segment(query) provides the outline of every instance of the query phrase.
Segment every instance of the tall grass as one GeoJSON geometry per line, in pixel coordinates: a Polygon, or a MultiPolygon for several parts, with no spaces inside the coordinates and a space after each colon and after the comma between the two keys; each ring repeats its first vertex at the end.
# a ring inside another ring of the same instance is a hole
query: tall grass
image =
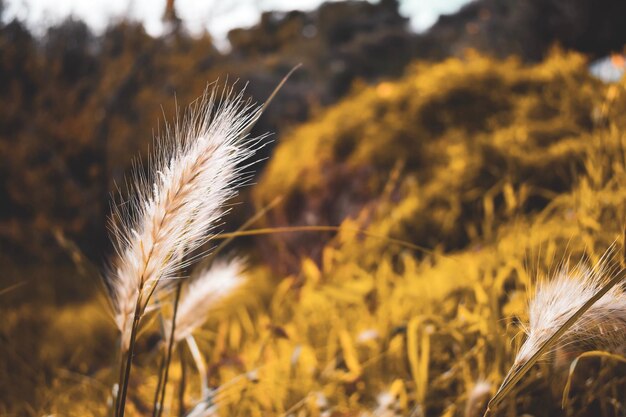
{"type": "MultiPolygon", "coordinates": [[[[505,381],[490,405],[497,415],[560,415],[555,390],[566,386],[567,416],[618,415],[623,408],[623,378],[607,366],[589,370],[586,365],[615,360],[616,355],[598,351],[579,355],[577,373],[595,372],[581,380],[559,381],[565,370],[543,363],[550,353],[563,364],[587,348],[618,351],[622,292],[620,271],[598,254],[621,232],[626,198],[623,125],[597,125],[590,118],[604,90],[587,80],[581,59],[557,56],[542,65],[521,68],[513,60],[502,63],[482,58],[424,65],[401,81],[370,87],[315,119],[278,144],[278,169],[269,168],[255,190],[264,195],[256,202],[265,207],[257,228],[220,235],[211,227],[201,240],[258,235],[262,241],[245,274],[259,288],[241,292],[229,314],[213,315],[211,285],[200,285],[202,275],[224,263],[213,258],[220,246],[191,271],[186,266],[200,257],[199,250],[180,244],[158,262],[185,265],[164,276],[154,267],[152,292],[139,291],[138,280],[128,282],[129,309],[118,308],[120,337],[130,321],[129,343],[119,345],[124,357],[119,385],[129,390],[126,414],[150,415],[149,402],[154,398],[153,414],[199,416],[218,415],[396,415],[431,416],[480,415],[493,388],[505,381]],[[465,111],[445,113],[470,92],[470,97],[501,97],[493,103],[504,112],[483,125],[465,124],[465,111]],[[554,259],[565,252],[589,258],[589,262],[558,270],[536,286],[524,264],[528,251],[538,251],[537,270],[550,272],[554,259]],[[442,111],[454,130],[436,128],[430,137],[426,120],[442,111]],[[422,140],[425,158],[411,159],[406,149],[422,140]],[[325,226],[325,211],[339,214],[340,224],[325,226]],[[131,343],[143,355],[130,361],[131,343]],[[201,304],[200,288],[205,288],[209,305],[201,304]],[[137,300],[141,300],[137,326],[134,321],[137,300]],[[132,385],[125,372],[132,365],[132,385]],[[529,305],[525,291],[534,293],[529,305]],[[527,323],[525,336],[519,322],[527,323]]],[[[57,387],[53,413],[72,415],[94,414],[110,387],[65,382],[57,387]]],[[[48,341],[62,333],[76,346],[100,323],[81,316],[80,329],[72,319],[78,310],[69,307],[54,317],[48,341]]],[[[124,264],[125,248],[152,242],[142,240],[143,206],[134,204],[131,226],[114,266],[124,264]]],[[[143,183],[161,190],[168,163],[143,183]]],[[[46,347],[45,354],[63,364],[69,349],[46,347]]],[[[135,268],[112,268],[108,288],[135,268]]],[[[19,326],[24,312],[15,312],[4,320],[19,326]]],[[[161,192],[143,192],[145,199],[160,201],[161,192]]],[[[234,284],[242,279],[231,275],[218,281],[234,284]]]]}
{"type": "Polygon", "coordinates": [[[137,169],[131,179],[131,195],[114,207],[111,219],[112,236],[117,255],[113,261],[107,281],[116,324],[120,333],[121,365],[115,415],[123,417],[128,385],[138,328],[155,291],[167,291],[172,285],[198,257],[194,252],[210,239],[209,232],[215,228],[224,212],[226,202],[236,195],[236,190],[250,178],[246,173],[250,166],[249,160],[262,143],[262,138],[251,138],[246,135],[248,129],[260,116],[262,108],[244,100],[243,91],[236,94],[232,88],[225,88],[221,91],[214,87],[206,92],[190,109],[183,119],[157,141],[148,172],[137,169]]]}
{"type": "Polygon", "coordinates": [[[621,284],[625,277],[623,268],[616,262],[611,262],[610,258],[614,251],[612,246],[606,251],[597,264],[590,267],[581,262],[571,269],[567,263],[560,268],[552,279],[539,281],[529,305],[530,323],[523,328],[527,336],[526,340],[517,353],[513,364],[497,392],[489,403],[487,411],[496,407],[503,398],[537,361],[552,352],[567,357],[569,352],[579,353],[592,349],[626,353],[626,294],[621,284]]]}

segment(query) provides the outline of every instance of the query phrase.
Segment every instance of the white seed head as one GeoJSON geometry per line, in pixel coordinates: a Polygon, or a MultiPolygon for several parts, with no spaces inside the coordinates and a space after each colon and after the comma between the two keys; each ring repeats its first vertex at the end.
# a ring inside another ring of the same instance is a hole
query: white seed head
{"type": "Polygon", "coordinates": [[[243,92],[233,94],[232,89],[224,90],[219,98],[214,87],[204,95],[189,111],[181,123],[177,123],[164,137],[157,140],[155,153],[151,158],[151,168],[149,174],[137,169],[132,177],[131,194],[128,200],[114,207],[111,220],[112,235],[117,255],[107,280],[116,323],[122,335],[122,349],[127,350],[136,304],[143,311],[157,285],[170,283],[191,262],[185,257],[207,241],[209,232],[216,227],[224,211],[225,203],[236,194],[236,189],[248,180],[245,170],[250,166],[242,163],[254,154],[262,138],[251,139],[246,136],[247,128],[260,116],[260,107],[252,105],[243,99],[243,92]]]}
{"type": "Polygon", "coordinates": [[[210,312],[215,310],[223,301],[241,287],[244,282],[242,273],[245,268],[245,261],[240,258],[235,258],[229,261],[219,260],[214,262],[210,268],[201,272],[198,276],[190,282],[180,302],[176,318],[175,341],[183,340],[203,324],[207,319],[210,312]]]}
{"type": "MultiPolygon", "coordinates": [[[[562,267],[553,279],[539,282],[529,306],[529,325],[524,329],[527,334],[527,339],[516,356],[515,364],[522,363],[530,358],[546,340],[550,338],[567,320],[601,289],[604,284],[617,273],[617,267],[610,267],[603,261],[592,269],[579,263],[575,268],[562,267]]],[[[611,289],[595,303],[565,332],[556,345],[556,349],[567,351],[569,349],[591,349],[620,350],[626,346],[626,295],[622,286],[618,285],[611,289]]]]}

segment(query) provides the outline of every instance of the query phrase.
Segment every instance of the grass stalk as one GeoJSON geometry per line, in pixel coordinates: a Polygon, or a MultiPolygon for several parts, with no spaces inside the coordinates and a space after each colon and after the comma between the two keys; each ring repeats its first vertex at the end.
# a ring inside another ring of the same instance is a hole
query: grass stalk
{"type": "Polygon", "coordinates": [[[309,226],[297,226],[277,227],[242,230],[230,233],[221,233],[210,238],[215,239],[230,239],[235,237],[248,236],[264,235],[284,233],[303,232],[328,232],[351,231],[362,235],[369,238],[378,239],[417,251],[432,255],[436,255],[435,251],[422,246],[417,245],[410,242],[369,232],[363,229],[357,228],[346,228],[338,226],[315,225],[309,226]]]}
{"type": "Polygon", "coordinates": [[[513,388],[515,385],[534,365],[559,339],[576,321],[613,287],[623,281],[626,276],[623,270],[609,281],[592,297],[588,300],[573,314],[569,318],[557,331],[546,340],[528,360],[512,369],[507,376],[493,398],[489,401],[485,416],[489,414],[513,388]]]}
{"type": "Polygon", "coordinates": [[[165,398],[166,390],[169,374],[169,369],[171,360],[175,337],[176,323],[176,319],[182,286],[182,280],[179,280],[177,284],[174,305],[173,317],[172,318],[166,357],[165,358],[165,365],[163,378],[161,386],[161,391],[160,398],[158,402],[156,416],[161,417],[165,398]]]}
{"type": "Polygon", "coordinates": [[[153,414],[152,412],[153,417],[157,417],[157,411],[158,403],[160,396],[165,366],[165,355],[162,355],[159,367],[157,384],[153,401],[153,414]]]}
{"type": "MultiPolygon", "coordinates": [[[[242,232],[252,225],[268,213],[272,209],[278,205],[283,200],[284,196],[278,196],[272,200],[269,204],[262,208],[246,221],[234,232],[229,234],[227,237],[223,238],[222,242],[209,254],[205,258],[200,261],[196,267],[197,270],[203,270],[208,268],[222,250],[237,237],[239,237],[238,233],[242,232]]],[[[220,236],[216,237],[220,239],[220,236]]]]}
{"type": "MultiPolygon", "coordinates": [[[[111,408],[109,414],[110,417],[116,417],[118,412],[119,406],[120,388],[121,388],[120,384],[122,380],[124,373],[125,359],[123,351],[120,346],[119,355],[119,371],[117,381],[117,389],[113,390],[114,397],[112,400],[111,408]]],[[[120,345],[122,342],[120,338],[120,345]]]]}
{"type": "Polygon", "coordinates": [[[203,359],[198,346],[194,338],[190,334],[186,339],[187,344],[190,352],[195,363],[197,369],[200,376],[201,384],[201,398],[203,399],[207,397],[210,392],[208,386],[207,373],[206,366],[203,359]]]}
{"type": "MultiPolygon", "coordinates": [[[[141,297],[138,297],[136,304],[132,327],[131,326],[130,342],[125,365],[125,368],[122,380],[120,382],[120,393],[118,397],[117,417],[124,417],[127,391],[132,365],[132,361],[134,353],[135,343],[141,315],[141,297]]],[[[143,289],[141,286],[139,290],[140,295],[143,289]]]]}

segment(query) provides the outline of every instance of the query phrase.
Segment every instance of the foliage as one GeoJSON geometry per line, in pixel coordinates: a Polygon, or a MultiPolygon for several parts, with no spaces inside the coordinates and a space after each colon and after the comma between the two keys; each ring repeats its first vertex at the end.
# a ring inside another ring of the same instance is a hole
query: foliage
{"type": "Polygon", "coordinates": [[[130,170],[133,155],[148,155],[154,131],[163,130],[162,120],[174,119],[176,103],[185,106],[199,95],[210,82],[241,79],[239,86],[249,83],[247,93],[257,101],[264,100],[287,72],[298,63],[304,64],[261,120],[255,133],[277,132],[305,119],[317,108],[335,101],[346,93],[354,79],[376,80],[382,77],[399,75],[412,56],[410,41],[413,37],[395,4],[372,5],[366,2],[327,4],[318,12],[266,13],[257,27],[233,31],[229,36],[233,49],[229,52],[218,52],[209,34],[193,37],[182,29],[159,38],[150,37],[140,24],[128,21],[113,24],[100,36],[93,35],[85,24],[72,18],[48,29],[43,37],[37,39],[20,21],[0,22],[0,186],[0,244],[15,257],[53,262],[63,257],[49,231],[59,227],[80,245],[91,259],[101,260],[101,254],[107,252],[105,221],[110,193],[124,182],[123,174],[130,170]],[[372,52],[385,53],[383,60],[369,60],[372,52]]]}
{"type": "MultiPolygon", "coordinates": [[[[130,155],[147,155],[153,132],[161,119],[173,120],[175,97],[183,106],[195,98],[208,82],[229,77],[251,83],[248,92],[257,100],[263,100],[290,68],[299,63],[305,64],[286,86],[260,122],[256,133],[277,132],[277,138],[295,124],[315,116],[321,107],[332,104],[349,92],[354,81],[376,82],[387,77],[398,77],[413,59],[430,60],[462,55],[468,47],[501,57],[516,56],[523,61],[542,59],[555,42],[596,57],[621,50],[624,40],[624,1],[604,0],[504,2],[500,0],[475,0],[453,15],[443,17],[424,34],[412,34],[396,0],[385,0],[373,3],[363,1],[329,2],[310,12],[265,13],[255,27],[230,31],[231,51],[219,52],[208,34],[192,38],[172,10],[165,11],[172,24],[172,32],[158,39],[147,35],[142,26],[132,21],[113,22],[103,35],[94,35],[84,23],[71,18],[46,30],[42,38],[35,37],[20,21],[7,22],[0,2],[0,188],[0,245],[14,257],[56,264],[62,256],[49,230],[60,228],[80,245],[91,259],[98,259],[108,250],[104,218],[108,210],[108,198],[130,167],[130,155]]],[[[438,104],[433,102],[430,115],[426,110],[424,116],[442,125],[455,121],[440,119],[438,104]]],[[[507,105],[485,97],[485,106],[507,105]]],[[[240,210],[237,215],[240,220],[251,211],[240,210]]],[[[441,117],[455,117],[442,111],[441,117]]]]}
{"type": "MultiPolygon", "coordinates": [[[[341,224],[338,234],[291,233],[258,239],[252,254],[255,266],[248,273],[252,286],[220,313],[212,317],[197,338],[209,366],[209,379],[219,415],[402,415],[461,416],[473,387],[481,380],[496,386],[508,369],[521,342],[518,322],[526,320],[526,296],[537,276],[551,274],[560,259],[585,257],[592,263],[623,231],[626,202],[626,84],[603,85],[589,76],[582,56],[557,50],[544,62],[529,66],[512,59],[501,61],[474,54],[433,64],[415,63],[402,79],[355,88],[348,97],[284,137],[252,195],[259,208],[280,194],[285,202],[262,219],[267,226],[341,224]],[[363,228],[373,235],[400,238],[425,247],[424,252],[358,233],[363,228]]],[[[3,334],[23,334],[4,345],[16,350],[41,328],[46,328],[38,350],[27,350],[31,363],[49,361],[49,370],[26,405],[3,397],[0,413],[23,412],[71,415],[104,415],[114,373],[92,342],[112,338],[114,326],[102,326],[95,300],[89,305],[70,305],[45,320],[39,310],[26,306],[10,315],[3,334]]],[[[568,377],[567,365],[542,364],[534,369],[503,405],[500,415],[571,416],[624,414],[624,365],[617,361],[581,362],[569,384],[567,408],[560,410],[562,392],[568,377]]],[[[145,327],[140,342],[129,402],[136,416],[148,413],[156,378],[158,340],[156,323],[145,327]]],[[[186,350],[186,407],[198,400],[199,387],[186,350]]],[[[174,388],[182,373],[178,359],[170,369],[174,388]]],[[[176,410],[178,393],[175,387],[165,403],[176,410]]],[[[25,387],[12,390],[15,399],[25,387]]],[[[12,371],[3,374],[3,387],[12,371]]]]}
{"type": "MultiPolygon", "coordinates": [[[[286,194],[284,212],[275,213],[269,224],[334,224],[361,211],[363,205],[377,204],[395,165],[403,179],[390,193],[395,202],[404,196],[406,221],[389,230],[393,235],[429,247],[439,246],[447,250],[463,248],[475,239],[492,237],[499,224],[546,207],[554,196],[572,189],[583,166],[587,137],[596,127],[603,96],[603,86],[589,76],[581,56],[556,52],[548,60],[535,66],[523,66],[515,60],[496,61],[470,53],[465,59],[450,59],[438,64],[416,64],[401,81],[381,83],[374,88],[362,88],[320,117],[284,137],[254,194],[257,202],[263,205],[277,194],[286,194]]],[[[290,247],[296,252],[304,246],[294,242],[290,247]]],[[[304,241],[305,253],[313,249],[304,241]]]]}

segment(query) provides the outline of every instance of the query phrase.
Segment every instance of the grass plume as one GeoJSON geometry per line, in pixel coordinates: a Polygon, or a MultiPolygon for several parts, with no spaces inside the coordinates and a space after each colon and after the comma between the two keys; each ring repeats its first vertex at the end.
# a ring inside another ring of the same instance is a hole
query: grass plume
{"type": "Polygon", "coordinates": [[[133,312],[137,303],[144,310],[157,284],[174,279],[189,264],[183,258],[206,242],[208,232],[214,228],[222,215],[225,203],[236,194],[236,188],[246,181],[244,161],[253,155],[260,139],[243,138],[241,133],[258,118],[260,109],[243,100],[242,93],[234,94],[231,90],[225,91],[219,99],[215,87],[203,96],[191,109],[185,119],[157,143],[150,176],[138,170],[133,174],[131,199],[114,207],[111,224],[112,233],[117,255],[108,282],[117,325],[122,335],[122,350],[128,349],[133,312]]]}
{"type": "MultiPolygon", "coordinates": [[[[529,305],[529,324],[524,330],[527,335],[527,339],[516,356],[515,363],[527,361],[537,349],[557,329],[563,326],[566,320],[582,307],[584,303],[598,293],[609,278],[620,272],[604,263],[592,269],[580,264],[570,269],[563,266],[552,280],[539,282],[534,296],[529,305]]],[[[555,346],[557,350],[564,351],[591,348],[601,348],[609,350],[621,349],[626,342],[626,295],[621,285],[616,285],[605,294],[563,334],[555,346]]]]}
{"type": "Polygon", "coordinates": [[[529,305],[529,324],[524,329],[528,337],[515,357],[514,363],[494,397],[490,401],[487,412],[495,407],[532,366],[543,357],[550,353],[579,349],[623,350],[626,346],[626,294],[620,282],[624,280],[623,269],[617,264],[612,264],[607,260],[613,251],[610,247],[597,264],[591,268],[584,265],[581,260],[573,269],[566,264],[562,266],[551,280],[541,281],[537,284],[534,296],[529,305]]]}
{"type": "Polygon", "coordinates": [[[251,139],[247,135],[249,128],[259,117],[261,108],[245,100],[242,92],[234,93],[232,88],[224,88],[220,95],[215,87],[206,92],[190,109],[185,118],[156,143],[149,174],[137,169],[132,178],[130,199],[114,207],[111,222],[113,241],[117,254],[107,281],[116,323],[121,335],[120,344],[122,353],[128,352],[126,365],[120,373],[121,392],[118,396],[118,415],[123,415],[125,392],[130,371],[134,340],[140,320],[157,286],[171,282],[195,259],[191,254],[209,239],[209,233],[217,224],[224,211],[225,203],[236,194],[237,187],[248,181],[245,171],[250,165],[243,163],[254,154],[262,138],[251,139]]]}
{"type": "Polygon", "coordinates": [[[206,321],[211,311],[218,307],[221,302],[239,288],[243,284],[244,280],[241,274],[245,268],[245,261],[241,258],[235,258],[228,260],[216,260],[211,267],[200,272],[188,285],[181,300],[176,320],[176,328],[174,339],[177,343],[189,336],[206,321]]]}

